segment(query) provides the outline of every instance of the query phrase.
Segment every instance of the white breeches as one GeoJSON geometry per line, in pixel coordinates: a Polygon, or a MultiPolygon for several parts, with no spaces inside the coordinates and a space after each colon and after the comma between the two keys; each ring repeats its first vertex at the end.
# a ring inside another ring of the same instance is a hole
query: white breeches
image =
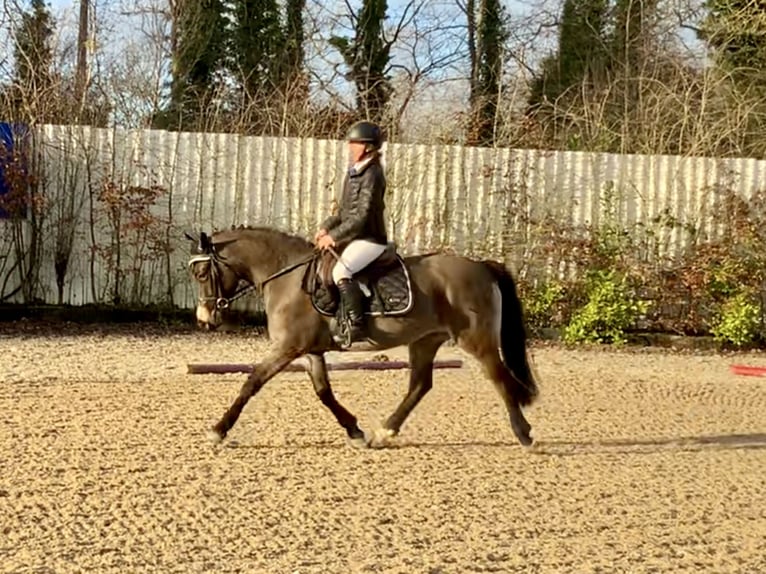
{"type": "Polygon", "coordinates": [[[341,279],[351,279],[353,275],[362,270],[380,256],[386,250],[386,245],[380,244],[365,240],[354,240],[346,247],[341,255],[340,260],[334,265],[332,276],[334,283],[338,284],[341,279]]]}

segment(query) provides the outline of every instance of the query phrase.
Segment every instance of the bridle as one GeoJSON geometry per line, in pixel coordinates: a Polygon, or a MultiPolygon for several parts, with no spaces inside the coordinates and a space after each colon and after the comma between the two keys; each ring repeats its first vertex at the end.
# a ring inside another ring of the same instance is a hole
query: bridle
{"type": "Polygon", "coordinates": [[[211,253],[201,254],[193,256],[188,263],[189,270],[197,263],[204,262],[210,262],[210,280],[213,286],[214,295],[205,297],[200,295],[198,302],[202,305],[214,300],[216,310],[225,310],[235,301],[255,290],[263,291],[266,284],[300,267],[309,263],[316,257],[316,252],[274,273],[259,283],[254,283],[239,276],[230,265],[225,262],[223,256],[214,251],[211,253]],[[231,297],[227,298],[222,295],[222,274],[218,265],[223,265],[229,268],[240,281],[247,281],[246,285],[237,289],[231,297]]]}
{"type": "Polygon", "coordinates": [[[215,309],[220,310],[228,308],[232,302],[240,298],[254,289],[254,285],[250,284],[237,290],[233,296],[229,298],[224,297],[222,291],[222,274],[218,264],[225,265],[230,269],[232,268],[222,261],[222,257],[217,254],[199,254],[191,258],[188,263],[190,271],[196,263],[210,262],[210,279],[214,292],[214,296],[203,296],[201,293],[198,299],[199,304],[205,304],[211,301],[215,301],[215,309]]]}

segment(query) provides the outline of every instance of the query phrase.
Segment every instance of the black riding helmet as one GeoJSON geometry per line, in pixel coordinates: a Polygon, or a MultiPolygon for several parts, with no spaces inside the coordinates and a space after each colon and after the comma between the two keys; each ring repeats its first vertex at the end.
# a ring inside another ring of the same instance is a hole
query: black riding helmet
{"type": "Polygon", "coordinates": [[[350,142],[367,143],[371,144],[377,149],[381,148],[382,140],[382,135],[380,127],[373,123],[365,121],[360,121],[352,126],[348,132],[347,139],[350,142]]]}

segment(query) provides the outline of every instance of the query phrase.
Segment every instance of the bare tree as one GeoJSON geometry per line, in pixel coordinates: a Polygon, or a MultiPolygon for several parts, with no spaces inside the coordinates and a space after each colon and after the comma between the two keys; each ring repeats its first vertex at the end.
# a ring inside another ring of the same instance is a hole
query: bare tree
{"type": "MultiPolygon", "coordinates": [[[[390,59],[381,73],[395,88],[389,98],[382,118],[393,137],[397,137],[400,122],[412,104],[431,87],[466,76],[460,69],[466,60],[465,25],[456,17],[457,11],[455,4],[439,0],[410,0],[390,13],[391,23],[382,31],[383,47],[390,59]]],[[[325,39],[328,36],[353,38],[359,19],[358,10],[346,3],[344,13],[332,12],[325,4],[315,1],[308,6],[312,26],[307,32],[310,68],[315,97],[333,102],[350,112],[358,109],[357,97],[365,97],[365,91],[375,84],[364,78],[357,82],[350,73],[347,64],[325,39]]],[[[361,62],[359,68],[364,73],[366,62],[361,62]]]]}
{"type": "Polygon", "coordinates": [[[87,51],[89,36],[89,11],[91,0],[79,0],[79,22],[78,27],[77,58],[75,84],[75,98],[77,105],[80,110],[84,107],[86,98],[88,77],[88,70],[87,51]]]}

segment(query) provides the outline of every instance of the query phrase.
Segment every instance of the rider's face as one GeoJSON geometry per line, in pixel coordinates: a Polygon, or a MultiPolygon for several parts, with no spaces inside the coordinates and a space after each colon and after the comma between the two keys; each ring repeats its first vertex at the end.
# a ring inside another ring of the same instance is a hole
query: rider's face
{"type": "Polygon", "coordinates": [[[349,142],[349,151],[351,162],[354,163],[360,161],[363,156],[364,156],[366,144],[357,142],[349,142]]]}

